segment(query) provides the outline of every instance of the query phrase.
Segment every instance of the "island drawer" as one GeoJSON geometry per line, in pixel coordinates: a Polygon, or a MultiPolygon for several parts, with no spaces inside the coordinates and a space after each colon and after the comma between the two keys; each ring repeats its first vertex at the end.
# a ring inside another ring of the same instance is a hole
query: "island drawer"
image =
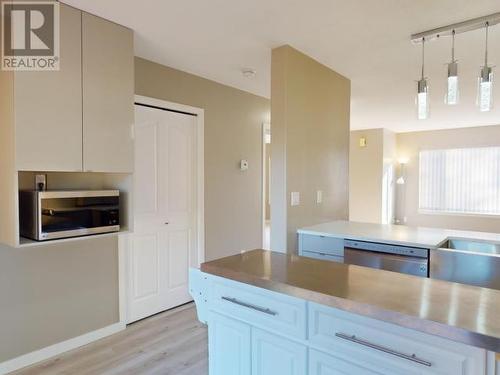
{"type": "Polygon", "coordinates": [[[336,238],[318,235],[303,234],[299,234],[299,252],[306,252],[319,253],[333,256],[344,257],[344,240],[340,238],[336,238]]]}
{"type": "Polygon", "coordinates": [[[309,303],[309,340],[312,346],[345,358],[351,358],[361,366],[374,369],[384,367],[388,369],[383,373],[392,374],[435,374],[450,375],[461,374],[466,375],[485,374],[486,370],[485,358],[486,354],[485,350],[468,346],[434,336],[396,326],[391,324],[368,318],[314,303],[309,303]]]}
{"type": "Polygon", "coordinates": [[[322,260],[326,260],[343,263],[344,261],[344,257],[336,256],[322,253],[318,253],[306,251],[302,251],[299,255],[301,256],[322,260]]]}
{"type": "Polygon", "coordinates": [[[253,326],[279,333],[281,335],[302,339],[306,339],[306,332],[307,322],[306,317],[307,305],[306,301],[275,292],[226,279],[214,277],[212,281],[211,288],[210,305],[212,310],[231,317],[245,322],[253,326]]]}

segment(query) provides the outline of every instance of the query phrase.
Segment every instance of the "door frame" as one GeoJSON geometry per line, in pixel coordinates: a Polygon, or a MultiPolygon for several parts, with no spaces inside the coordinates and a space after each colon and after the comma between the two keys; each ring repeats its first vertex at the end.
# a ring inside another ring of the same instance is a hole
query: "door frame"
{"type": "MultiPolygon", "coordinates": [[[[134,109],[136,104],[148,106],[162,110],[167,110],[184,113],[191,115],[195,115],[196,119],[195,143],[196,163],[195,183],[196,185],[196,211],[195,230],[197,249],[197,267],[205,261],[205,242],[204,209],[204,109],[139,95],[134,95],[134,109]]],[[[132,232],[127,235],[127,239],[124,238],[119,241],[120,255],[119,267],[120,289],[120,322],[128,322],[127,311],[128,292],[127,288],[128,282],[128,271],[130,250],[129,240],[133,234],[133,228],[132,232]]],[[[135,211],[132,203],[131,214],[131,221],[133,222],[135,211]]]]}

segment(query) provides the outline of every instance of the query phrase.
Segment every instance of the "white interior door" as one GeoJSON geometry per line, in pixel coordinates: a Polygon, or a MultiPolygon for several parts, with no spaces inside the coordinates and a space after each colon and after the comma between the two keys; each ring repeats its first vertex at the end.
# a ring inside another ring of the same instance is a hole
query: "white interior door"
{"type": "Polygon", "coordinates": [[[198,265],[196,235],[196,169],[195,138],[196,116],[136,105],[135,114],[134,226],[134,232],[130,237],[128,263],[128,304],[127,319],[129,323],[193,300],[188,292],[188,268],[198,265]]]}

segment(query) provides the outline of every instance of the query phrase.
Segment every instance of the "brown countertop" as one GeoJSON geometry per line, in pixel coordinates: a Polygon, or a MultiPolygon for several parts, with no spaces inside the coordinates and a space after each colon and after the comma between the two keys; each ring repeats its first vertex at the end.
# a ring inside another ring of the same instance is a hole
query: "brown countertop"
{"type": "Polygon", "coordinates": [[[476,287],[362,267],[261,250],[253,250],[244,253],[204,263],[200,266],[203,272],[242,282],[354,313],[384,321],[415,330],[500,353],[500,291],[476,287]]]}

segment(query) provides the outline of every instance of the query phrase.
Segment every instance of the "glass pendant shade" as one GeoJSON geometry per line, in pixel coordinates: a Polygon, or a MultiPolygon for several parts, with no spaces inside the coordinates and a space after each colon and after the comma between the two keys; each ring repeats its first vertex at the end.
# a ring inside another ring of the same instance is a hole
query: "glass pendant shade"
{"type": "Polygon", "coordinates": [[[429,95],[427,79],[423,78],[418,81],[417,86],[417,96],[416,100],[417,108],[417,118],[420,120],[426,120],[429,116],[429,95]]]}
{"type": "Polygon", "coordinates": [[[485,112],[490,111],[493,107],[493,72],[491,67],[485,66],[480,70],[480,75],[478,79],[478,87],[477,104],[481,112],[485,112]]]}
{"type": "Polygon", "coordinates": [[[426,42],[425,38],[422,38],[422,56],[421,77],[419,81],[417,81],[417,93],[416,102],[417,116],[418,120],[426,120],[429,116],[429,99],[428,84],[427,80],[424,75],[425,49],[425,42],[426,42]]]}
{"type": "Polygon", "coordinates": [[[459,98],[458,74],[458,65],[455,61],[448,64],[447,92],[445,98],[445,103],[449,105],[454,105],[458,104],[459,98]]]}
{"type": "Polygon", "coordinates": [[[488,66],[488,40],[489,22],[486,22],[485,29],[485,53],[484,64],[481,68],[478,80],[477,99],[477,104],[481,112],[486,112],[491,110],[493,106],[493,72],[492,67],[488,66]]]}

